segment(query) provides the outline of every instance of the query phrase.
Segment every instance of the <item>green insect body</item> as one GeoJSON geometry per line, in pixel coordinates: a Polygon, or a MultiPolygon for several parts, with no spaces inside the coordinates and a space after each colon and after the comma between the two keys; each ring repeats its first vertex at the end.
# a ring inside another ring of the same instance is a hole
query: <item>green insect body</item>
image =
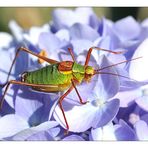
{"type": "Polygon", "coordinates": [[[56,85],[61,84],[65,84],[69,82],[69,81],[72,77],[72,75],[70,74],[65,74],[61,73],[58,69],[58,64],[55,64],[47,66],[35,71],[29,72],[27,72],[26,78],[25,82],[35,84],[46,84],[44,85],[51,84],[56,85]]]}
{"type": "Polygon", "coordinates": [[[49,65],[38,70],[33,71],[29,72],[27,72],[23,75],[22,76],[22,81],[28,83],[33,84],[37,84],[50,85],[52,86],[47,89],[39,87],[41,88],[34,87],[36,88],[33,89],[37,90],[48,91],[55,91],[53,92],[59,91],[63,91],[68,88],[71,84],[71,80],[73,79],[77,80],[78,83],[80,83],[84,80],[86,71],[89,73],[89,71],[93,71],[93,68],[90,66],[88,66],[85,70],[85,67],[84,66],[79,64],[75,62],[68,61],[65,61],[58,63],[50,65],[49,65]]]}

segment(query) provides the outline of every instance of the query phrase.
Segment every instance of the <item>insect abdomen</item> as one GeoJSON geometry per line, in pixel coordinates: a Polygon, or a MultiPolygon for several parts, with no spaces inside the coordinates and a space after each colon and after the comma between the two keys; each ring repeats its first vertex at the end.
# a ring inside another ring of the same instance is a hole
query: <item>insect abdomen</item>
{"type": "Polygon", "coordinates": [[[73,75],[69,74],[66,75],[59,72],[57,67],[59,66],[56,64],[52,64],[54,65],[50,65],[35,71],[29,72],[26,73],[24,81],[28,83],[37,84],[52,84],[54,85],[70,83],[72,76],[73,75]]]}

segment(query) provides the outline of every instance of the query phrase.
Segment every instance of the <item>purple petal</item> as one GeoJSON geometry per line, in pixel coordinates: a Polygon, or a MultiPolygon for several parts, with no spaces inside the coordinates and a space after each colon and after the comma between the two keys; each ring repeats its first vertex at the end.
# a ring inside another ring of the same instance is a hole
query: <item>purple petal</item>
{"type": "Polygon", "coordinates": [[[4,116],[0,118],[0,138],[4,138],[9,137],[21,131],[22,130],[23,130],[29,127],[28,123],[22,118],[21,117],[14,114],[11,114],[4,116]]]}
{"type": "Polygon", "coordinates": [[[99,26],[99,32],[101,36],[106,37],[107,35],[111,35],[111,33],[110,33],[112,29],[113,24],[114,23],[109,20],[105,18],[104,17],[101,21],[101,24],[99,26]]]}
{"type": "MultiPolygon", "coordinates": [[[[102,38],[98,44],[97,46],[104,49],[111,49],[111,40],[110,36],[105,36],[107,37],[102,38]]],[[[107,52],[103,52],[103,53],[107,54],[107,52]]],[[[103,51],[99,51],[101,52],[103,51]]]]}
{"type": "Polygon", "coordinates": [[[88,50],[89,48],[93,46],[93,42],[89,40],[83,39],[73,39],[75,40],[71,40],[71,43],[73,47],[75,53],[78,55],[84,51],[85,50],[89,51],[88,50]]]}
{"type": "Polygon", "coordinates": [[[110,140],[114,141],[112,140],[116,140],[116,138],[114,132],[114,127],[112,123],[110,123],[102,127],[94,129],[91,130],[91,139],[90,140],[98,141],[99,140],[103,141],[107,140],[111,141],[110,140]]]}
{"type": "Polygon", "coordinates": [[[75,134],[68,136],[63,139],[63,141],[85,141],[83,138],[77,135],[73,135],[75,134]]]}
{"type": "Polygon", "coordinates": [[[11,29],[11,31],[13,35],[16,40],[16,41],[21,42],[23,39],[23,29],[19,26],[17,22],[13,20],[12,19],[9,23],[9,26],[8,24],[10,31],[11,29]]]}
{"type": "Polygon", "coordinates": [[[136,131],[137,136],[139,140],[148,140],[148,125],[146,124],[147,123],[142,120],[140,120],[135,123],[134,127],[136,131]]]}
{"type": "Polygon", "coordinates": [[[114,24],[114,28],[113,28],[115,31],[117,36],[122,40],[128,40],[136,38],[140,33],[140,26],[133,17],[129,16],[127,17],[122,19],[118,21],[114,24]]]}
{"type": "MultiPolygon", "coordinates": [[[[120,55],[118,54],[119,55],[113,54],[109,54],[107,57],[109,60],[110,61],[114,64],[116,64],[122,62],[126,60],[125,56],[121,54],[120,55]]],[[[117,65],[116,67],[123,68],[125,67],[126,63],[122,63],[124,64],[117,65]]]]}
{"type": "MultiPolygon", "coordinates": [[[[77,132],[81,132],[85,131],[91,127],[97,127],[102,126],[106,124],[112,120],[117,113],[117,112],[119,108],[119,102],[116,98],[115,100],[102,104],[99,103],[99,100],[95,100],[91,102],[84,105],[79,105],[74,106],[74,105],[69,103],[65,101],[65,103],[63,100],[63,107],[65,111],[65,113],[69,126],[69,131],[77,132]]],[[[53,115],[54,115],[55,120],[59,122],[61,126],[65,128],[65,123],[60,109],[59,106],[57,106],[53,115]]]]}
{"type": "MultiPolygon", "coordinates": [[[[31,99],[27,98],[27,99],[20,97],[19,98],[19,94],[16,98],[15,104],[15,108],[16,114],[22,117],[26,120],[28,120],[31,115],[38,109],[42,106],[42,103],[40,101],[33,99],[35,100],[31,99]]],[[[36,94],[35,93],[31,93],[31,91],[29,95],[27,91],[28,96],[30,96],[30,98],[35,98],[36,96],[36,94]]]]}
{"type": "Polygon", "coordinates": [[[60,62],[61,58],[60,60],[60,55],[58,55],[64,52],[63,48],[66,48],[67,47],[69,43],[64,39],[61,39],[57,37],[59,35],[55,35],[51,33],[41,33],[39,37],[39,43],[38,43],[40,48],[45,50],[47,53],[49,58],[57,60],[59,60],[60,62]]]}
{"type": "Polygon", "coordinates": [[[70,32],[71,38],[75,40],[76,39],[84,39],[92,41],[96,40],[99,36],[100,35],[96,32],[98,31],[96,31],[90,27],[86,25],[77,23],[75,24],[70,28],[70,32]]]}
{"type": "Polygon", "coordinates": [[[131,104],[129,103],[132,103],[136,98],[141,96],[141,90],[137,89],[133,89],[135,90],[123,91],[119,92],[112,98],[118,98],[120,101],[120,107],[127,107],[131,104]]]}
{"type": "Polygon", "coordinates": [[[130,77],[138,81],[141,81],[148,80],[148,69],[144,67],[147,65],[148,61],[148,55],[147,57],[148,53],[147,49],[148,45],[148,39],[145,39],[140,45],[135,52],[132,58],[142,57],[142,58],[131,62],[130,64],[129,73],[130,77]]]}
{"type": "Polygon", "coordinates": [[[140,106],[143,110],[148,111],[148,98],[147,100],[148,96],[142,96],[138,98],[134,101],[139,105],[139,108],[140,106]]]}
{"type": "Polygon", "coordinates": [[[75,23],[79,23],[77,22],[84,24],[89,24],[89,18],[93,13],[92,9],[90,8],[76,8],[78,9],[74,9],[76,10],[74,11],[67,9],[55,9],[52,14],[53,22],[53,24],[56,29],[57,30],[62,28],[66,28],[71,26],[75,23]]]}
{"type": "Polygon", "coordinates": [[[99,26],[99,20],[96,14],[94,14],[90,16],[90,20],[89,25],[93,28],[97,30],[99,26]]]}
{"type": "Polygon", "coordinates": [[[23,91],[21,90],[19,91],[17,96],[16,99],[15,104],[15,108],[16,114],[21,116],[22,117],[30,123],[30,125],[36,125],[40,123],[48,120],[49,116],[53,110],[50,109],[56,100],[57,98],[56,94],[55,96],[53,96],[54,98],[51,98],[53,97],[48,95],[50,94],[45,94],[37,92],[34,92],[25,87],[23,87],[23,91]],[[55,97],[56,99],[54,99],[55,97]]]}
{"type": "Polygon", "coordinates": [[[146,18],[146,19],[142,21],[141,25],[143,26],[141,27],[146,27],[144,28],[148,27],[148,18],[146,18]]]}
{"type": "Polygon", "coordinates": [[[39,47],[42,49],[46,49],[50,51],[48,52],[52,52],[52,50],[53,50],[60,47],[59,45],[61,44],[60,39],[53,34],[51,33],[41,33],[39,37],[39,47]]]}
{"type": "Polygon", "coordinates": [[[13,39],[11,35],[7,33],[3,32],[0,32],[0,38],[1,44],[0,45],[0,49],[3,48],[8,48],[9,47],[11,42],[12,42],[13,39]]]}
{"type": "MultiPolygon", "coordinates": [[[[97,81],[97,84],[94,90],[96,92],[97,96],[100,96],[100,98],[106,100],[112,97],[118,92],[119,88],[119,81],[118,76],[114,76],[109,74],[100,74],[100,76],[101,83],[100,81],[97,81]]],[[[111,65],[107,58],[104,55],[101,61],[100,68],[100,69],[107,66],[111,65]]],[[[111,73],[117,74],[117,73],[114,67],[110,67],[112,68],[108,68],[103,70],[99,70],[100,73],[102,72],[111,73]]]]}
{"type": "Polygon", "coordinates": [[[57,31],[55,35],[61,40],[64,40],[69,41],[70,40],[69,31],[70,30],[64,29],[59,29],[61,30],[57,31]]]}
{"type": "Polygon", "coordinates": [[[38,133],[39,132],[45,131],[53,128],[57,126],[59,124],[55,121],[49,121],[45,122],[35,127],[28,128],[19,132],[20,133],[15,134],[12,138],[12,140],[25,140],[31,136],[38,133]]]}
{"type": "Polygon", "coordinates": [[[147,113],[143,115],[139,118],[144,121],[148,124],[148,114],[147,113]]]}
{"type": "Polygon", "coordinates": [[[41,132],[40,132],[36,134],[31,135],[31,136],[24,140],[27,141],[54,141],[54,138],[45,131],[41,132]]]}
{"type": "Polygon", "coordinates": [[[100,119],[98,123],[97,124],[97,120],[95,126],[92,127],[96,128],[97,127],[101,127],[105,125],[109,122],[114,119],[114,118],[118,112],[119,108],[119,100],[117,99],[112,99],[114,100],[105,103],[104,105],[105,106],[101,108],[99,112],[100,112],[98,116],[99,116],[100,119]]]}
{"type": "MultiPolygon", "coordinates": [[[[92,126],[94,118],[94,115],[96,111],[96,107],[95,109],[90,103],[85,104],[87,105],[73,106],[73,104],[68,104],[68,103],[63,101],[63,107],[65,111],[65,116],[66,114],[67,121],[69,125],[69,131],[78,132],[83,132],[85,131],[92,126]],[[70,108],[66,111],[66,107],[70,108]],[[91,113],[90,111],[91,109],[91,113]]],[[[55,109],[55,111],[53,115],[57,122],[59,122],[61,126],[65,128],[66,127],[65,124],[63,117],[63,116],[59,107],[58,105],[55,109]]]]}
{"type": "Polygon", "coordinates": [[[31,27],[29,31],[29,33],[24,33],[24,35],[23,35],[26,40],[30,42],[34,45],[37,45],[39,36],[42,32],[49,32],[49,28],[50,29],[48,24],[43,25],[45,26],[39,27],[31,27]]]}
{"type": "Polygon", "coordinates": [[[116,126],[115,133],[117,140],[124,141],[129,141],[136,140],[136,135],[134,131],[127,123],[122,120],[120,120],[119,125],[114,125],[116,126]]]}

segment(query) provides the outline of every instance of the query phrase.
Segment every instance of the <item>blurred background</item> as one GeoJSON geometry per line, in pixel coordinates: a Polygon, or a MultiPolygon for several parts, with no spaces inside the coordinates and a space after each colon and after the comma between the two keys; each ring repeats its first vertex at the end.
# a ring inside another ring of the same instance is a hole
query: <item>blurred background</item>
{"type": "MultiPolygon", "coordinates": [[[[51,16],[52,10],[56,8],[54,7],[39,7],[41,8],[35,7],[16,7],[18,8],[13,7],[12,9],[12,7],[6,8],[8,7],[2,8],[1,6],[0,11],[0,31],[5,31],[9,32],[8,26],[8,22],[13,19],[17,21],[24,29],[28,29],[32,26],[40,26],[48,22],[52,19],[51,16]]],[[[99,17],[105,16],[105,17],[110,19],[114,21],[120,19],[129,15],[133,16],[136,20],[141,21],[148,17],[148,7],[144,7],[140,8],[136,7],[111,7],[113,8],[105,7],[97,7],[93,8],[95,12],[98,16],[99,17]]],[[[68,9],[76,9],[73,7],[68,7],[68,9]]]]}

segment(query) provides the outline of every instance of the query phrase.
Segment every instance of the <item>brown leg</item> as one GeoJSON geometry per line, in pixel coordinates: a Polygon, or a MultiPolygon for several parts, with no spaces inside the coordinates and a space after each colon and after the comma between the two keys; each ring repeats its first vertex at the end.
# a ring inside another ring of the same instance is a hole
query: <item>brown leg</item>
{"type": "Polygon", "coordinates": [[[5,96],[10,85],[11,84],[15,84],[27,86],[34,87],[44,87],[44,88],[48,87],[46,88],[50,87],[54,87],[54,88],[59,86],[53,85],[47,85],[33,84],[27,83],[19,81],[12,80],[8,82],[5,84],[6,87],[3,95],[1,100],[0,101],[0,109],[2,109],[2,107],[4,100],[5,96]]]}
{"type": "Polygon", "coordinates": [[[71,48],[68,48],[70,54],[74,62],[75,62],[75,58],[71,48]]]}
{"type": "MultiPolygon", "coordinates": [[[[15,84],[28,86],[35,87],[48,87],[46,88],[51,87],[53,86],[51,85],[46,85],[32,84],[18,81],[13,80],[9,81],[6,85],[6,87],[4,93],[0,102],[0,109],[2,109],[3,101],[4,103],[4,98],[7,92],[10,85],[11,84],[15,84]]],[[[59,105],[63,115],[66,126],[67,129],[66,129],[68,133],[69,127],[65,114],[62,106],[62,102],[67,95],[73,90],[73,86],[71,86],[67,91],[67,92],[62,95],[59,100],[59,105]]],[[[53,87],[55,87],[54,84],[53,87]]]]}
{"type": "Polygon", "coordinates": [[[62,102],[67,95],[73,90],[73,86],[72,86],[60,97],[59,102],[59,106],[62,112],[66,126],[66,135],[68,133],[69,127],[66,117],[64,111],[62,104],[62,102]]]}
{"type": "Polygon", "coordinates": [[[91,53],[93,49],[100,50],[108,52],[115,54],[121,54],[125,52],[123,51],[121,51],[117,52],[105,49],[104,49],[97,47],[91,47],[88,52],[87,55],[85,63],[84,67],[85,66],[86,67],[88,65],[90,58],[91,53]]]}
{"type": "Polygon", "coordinates": [[[17,58],[20,51],[23,51],[33,55],[39,58],[40,59],[41,59],[51,64],[57,63],[58,61],[51,59],[48,58],[41,55],[39,55],[35,53],[34,53],[28,49],[23,47],[21,47],[17,49],[15,56],[13,60],[8,74],[7,81],[5,82],[8,82],[11,71],[14,64],[16,60],[16,58],[17,58]]]}
{"type": "Polygon", "coordinates": [[[83,102],[81,97],[77,89],[73,80],[71,80],[72,82],[72,84],[79,98],[79,100],[81,104],[86,104],[87,102],[88,101],[84,102],[83,102]]]}

